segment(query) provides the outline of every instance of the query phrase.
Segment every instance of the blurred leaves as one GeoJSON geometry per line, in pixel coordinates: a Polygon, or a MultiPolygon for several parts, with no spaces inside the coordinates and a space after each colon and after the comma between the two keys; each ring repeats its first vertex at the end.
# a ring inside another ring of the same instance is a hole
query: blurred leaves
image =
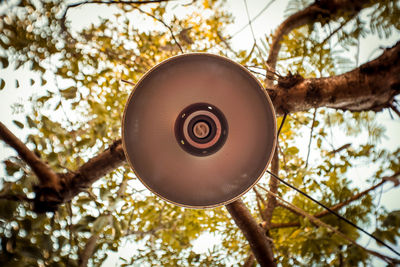
{"type": "MultiPolygon", "coordinates": [[[[35,77],[19,77],[15,82],[16,89],[23,83],[46,88],[31,97],[22,117],[13,118],[14,125],[27,132],[27,146],[59,173],[75,170],[90,158],[120,137],[121,113],[132,87],[119,81],[123,79],[136,83],[146,71],[163,60],[180,53],[168,29],[160,27],[149,30],[140,29],[135,19],[149,19],[146,15],[137,13],[130,5],[117,5],[115,14],[81,29],[70,29],[68,19],[64,30],[59,17],[66,7],[64,1],[22,1],[11,3],[6,13],[0,15],[0,59],[2,68],[26,68],[36,73],[35,77]]],[[[251,250],[244,237],[223,208],[204,210],[186,209],[172,205],[145,191],[127,166],[113,171],[71,201],[71,209],[62,204],[55,214],[37,214],[31,211],[29,199],[33,197],[36,178],[20,159],[13,157],[3,162],[6,173],[0,192],[0,264],[6,266],[77,266],[79,255],[93,234],[98,237],[90,265],[98,266],[105,261],[108,253],[133,244],[137,246],[128,259],[121,259],[118,265],[193,266],[221,266],[242,264],[251,250]],[[206,235],[212,235],[220,242],[203,253],[193,251],[193,242],[206,235]],[[15,201],[1,198],[6,195],[18,195],[29,196],[28,200],[15,201]]],[[[351,169],[364,162],[378,166],[370,182],[374,183],[390,172],[400,172],[400,149],[389,150],[378,147],[385,133],[373,112],[354,113],[319,109],[314,124],[312,153],[315,160],[306,168],[299,143],[309,134],[313,116],[307,112],[289,115],[280,135],[280,176],[331,206],[346,200],[360,190],[352,182],[351,169]],[[331,143],[331,128],[354,138],[354,144],[345,147],[337,153],[328,153],[338,148],[331,143]]],[[[354,61],[343,53],[357,44],[357,38],[376,32],[388,37],[398,26],[398,6],[391,1],[378,1],[373,7],[367,10],[369,21],[364,21],[359,17],[296,29],[283,40],[277,71],[284,75],[289,72],[307,77],[321,77],[341,73],[354,67],[354,61]],[[330,27],[335,29],[345,23],[334,36],[323,42],[330,35],[330,27]]],[[[192,3],[186,16],[174,16],[174,3],[153,4],[147,11],[169,25],[185,51],[218,53],[227,56],[248,67],[262,80],[271,37],[267,35],[258,45],[246,50],[234,51],[229,46],[229,37],[225,29],[233,20],[223,1],[205,0],[192,3]]],[[[369,263],[369,255],[327,230],[317,227],[307,220],[278,205],[273,212],[272,223],[299,222],[299,227],[270,229],[270,236],[274,239],[275,254],[281,266],[335,265],[355,266],[369,263]]],[[[375,235],[394,243],[400,226],[398,212],[378,209],[373,197],[368,195],[339,211],[348,219],[366,226],[374,215],[379,219],[375,235]]],[[[312,214],[322,212],[320,207],[280,184],[278,192],[289,201],[312,214]]],[[[355,230],[330,215],[321,219],[355,240],[360,236],[355,230]]],[[[259,218],[254,194],[248,193],[244,198],[255,218],[259,218]]],[[[292,13],[308,5],[310,1],[291,0],[287,12],[292,13]]],[[[5,88],[5,81],[0,79],[0,89],[5,88]]],[[[268,181],[264,178],[259,182],[265,185],[268,181]]]]}

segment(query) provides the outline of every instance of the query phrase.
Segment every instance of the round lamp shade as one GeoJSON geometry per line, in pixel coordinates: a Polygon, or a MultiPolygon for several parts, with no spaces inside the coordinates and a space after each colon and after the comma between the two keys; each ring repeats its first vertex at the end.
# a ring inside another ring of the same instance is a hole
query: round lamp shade
{"type": "Polygon", "coordinates": [[[160,197],[177,205],[194,208],[208,208],[230,203],[245,193],[258,181],[265,171],[272,157],[276,142],[276,122],[274,110],[270,99],[262,86],[252,74],[240,65],[224,57],[202,53],[192,53],[174,57],[164,61],[147,72],[136,85],[129,98],[125,107],[122,124],[122,137],[125,154],[130,165],[137,176],[147,188],[160,197]]]}

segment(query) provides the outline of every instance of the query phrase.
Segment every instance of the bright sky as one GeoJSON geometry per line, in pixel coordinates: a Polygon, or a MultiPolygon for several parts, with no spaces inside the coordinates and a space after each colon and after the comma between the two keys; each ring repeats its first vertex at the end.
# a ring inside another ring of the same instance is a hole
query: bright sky
{"type": "MultiPolygon", "coordinates": [[[[34,93],[55,86],[50,77],[46,77],[49,83],[44,88],[38,85],[39,77],[35,77],[36,82],[32,87],[26,77],[30,75],[27,70],[19,70],[15,71],[10,67],[0,73],[0,77],[6,80],[6,88],[0,92],[0,120],[19,137],[27,136],[25,131],[18,128],[12,123],[12,119],[18,119],[25,122],[24,115],[12,115],[11,103],[18,102],[29,106],[28,91],[34,93]],[[20,83],[20,89],[14,88],[14,81],[18,76],[20,83]]],[[[272,32],[284,19],[284,12],[288,1],[272,1],[268,9],[264,12],[252,23],[254,32],[257,40],[272,32]]],[[[68,18],[73,28],[80,28],[98,21],[97,17],[110,17],[115,9],[106,5],[86,5],[68,10],[68,18]]],[[[374,58],[382,52],[375,49],[380,46],[388,47],[400,39],[400,34],[396,33],[388,40],[380,40],[375,35],[361,40],[360,51],[360,64],[374,58]]],[[[397,116],[393,121],[389,116],[387,111],[380,113],[378,119],[385,125],[387,138],[382,143],[383,147],[391,148],[398,147],[400,143],[400,120],[397,116]]],[[[235,18],[233,25],[229,26],[228,32],[232,34],[236,32],[248,23],[245,4],[243,0],[228,0],[226,6],[235,18]]],[[[237,49],[251,49],[254,41],[249,27],[246,27],[231,40],[232,48],[237,49]]],[[[381,204],[390,210],[399,209],[399,197],[400,189],[395,189],[383,194],[381,204]]],[[[119,253],[111,253],[103,266],[118,266],[118,256],[128,257],[136,245],[130,243],[121,247],[119,253]]],[[[218,238],[205,234],[200,237],[193,245],[196,252],[200,253],[205,251],[215,243],[218,242],[218,238]]],[[[350,174],[354,179],[355,185],[366,186],[364,182],[372,171],[367,165],[360,168],[354,169],[350,174]]],[[[264,0],[248,0],[249,13],[251,18],[257,15],[269,2],[264,0]]],[[[339,130],[335,130],[333,141],[336,146],[356,142],[339,130]]],[[[157,22],[141,19],[133,18],[138,28],[162,27],[157,22]]],[[[184,1],[177,1],[169,5],[177,5],[174,15],[181,16],[187,9],[179,4],[192,2],[189,0],[184,1]]],[[[0,159],[4,159],[15,152],[1,143],[0,148],[0,159]]],[[[374,242],[370,242],[369,247],[379,250],[389,255],[391,254],[385,249],[377,248],[374,242]]],[[[309,132],[304,132],[302,143],[308,144],[309,132]]],[[[317,156],[311,153],[310,162],[319,160],[317,156]]],[[[299,146],[302,156],[306,154],[307,148],[299,146]]],[[[348,51],[349,56],[354,57],[356,51],[348,51]]],[[[360,243],[366,245],[368,238],[363,238],[360,243]]],[[[381,261],[375,261],[376,266],[383,266],[381,261]]],[[[0,177],[5,175],[3,169],[0,169],[0,177]]],[[[383,192],[392,186],[389,184],[384,187],[383,192]]],[[[372,232],[374,227],[367,229],[372,232]]]]}

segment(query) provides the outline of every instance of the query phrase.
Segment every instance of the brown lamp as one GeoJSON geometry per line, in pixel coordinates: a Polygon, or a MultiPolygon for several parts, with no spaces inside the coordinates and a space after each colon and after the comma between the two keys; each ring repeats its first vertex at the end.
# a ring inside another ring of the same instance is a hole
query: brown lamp
{"type": "Polygon", "coordinates": [[[227,204],[234,201],[248,191],[263,175],[272,157],[276,142],[276,122],[274,110],[270,99],[262,86],[250,72],[240,65],[224,57],[203,53],[192,53],[174,57],[164,61],[147,72],[136,85],[129,98],[125,107],[122,123],[122,139],[126,158],[137,176],[147,188],[160,197],[177,205],[194,208],[206,208],[227,204]]]}

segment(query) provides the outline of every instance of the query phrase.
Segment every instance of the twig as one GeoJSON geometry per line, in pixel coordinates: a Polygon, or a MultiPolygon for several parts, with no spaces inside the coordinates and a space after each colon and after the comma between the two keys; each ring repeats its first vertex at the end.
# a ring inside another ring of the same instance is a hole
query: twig
{"type": "Polygon", "coordinates": [[[182,53],[184,53],[184,51],[182,47],[175,36],[171,27],[162,20],[163,19],[158,18],[152,14],[145,11],[137,7],[134,7],[134,9],[135,9],[144,14],[145,14],[150,17],[158,21],[164,25],[170,32],[172,37],[176,44],[179,48],[182,53]]]}
{"type": "MultiPolygon", "coordinates": [[[[396,179],[400,174],[400,173],[395,173],[394,175],[385,177],[382,178],[382,181],[371,187],[361,192],[354,195],[348,199],[329,208],[332,209],[330,210],[337,211],[351,203],[359,199],[370,192],[381,186],[388,181],[392,181],[395,185],[395,187],[399,183],[398,179],[396,179]]],[[[280,228],[295,227],[299,227],[301,223],[297,222],[289,222],[287,223],[275,224],[271,225],[271,228],[280,228]]],[[[329,214],[329,211],[325,210],[320,212],[313,215],[317,218],[320,218],[325,216],[329,214]]]]}
{"type": "Polygon", "coordinates": [[[283,198],[267,189],[259,185],[258,186],[281,201],[285,204],[292,210],[301,215],[308,218],[309,220],[318,225],[326,228],[330,230],[340,236],[354,245],[364,250],[370,254],[375,256],[390,264],[393,264],[398,262],[399,261],[395,259],[390,257],[368,249],[358,244],[357,242],[341,232],[337,229],[330,225],[323,222],[319,219],[300,208],[285,200],[283,198]]]}
{"type": "Polygon", "coordinates": [[[253,254],[253,253],[250,252],[247,258],[242,267],[253,267],[255,263],[255,258],[253,254]]]}
{"type": "Polygon", "coordinates": [[[16,150],[18,154],[31,168],[38,178],[41,184],[41,187],[50,187],[58,191],[59,191],[61,187],[59,183],[59,178],[57,174],[44,162],[34,153],[8,129],[4,124],[0,122],[0,137],[3,141],[16,150]]]}
{"type": "Polygon", "coordinates": [[[396,106],[395,106],[391,103],[389,103],[389,107],[400,117],[400,111],[398,110],[396,106]]]}
{"type": "MultiPolygon", "coordinates": [[[[359,13],[361,9],[372,4],[372,3],[365,1],[354,1],[350,2],[346,1],[341,1],[333,2],[329,5],[329,9],[326,9],[322,6],[320,1],[315,1],[313,4],[302,10],[291,15],[282,23],[278,26],[273,35],[272,42],[267,61],[269,67],[268,71],[274,71],[275,71],[278,55],[282,45],[283,38],[293,30],[301,26],[319,21],[319,20],[328,18],[331,20],[343,16],[343,14],[353,16],[359,13]]],[[[266,81],[268,87],[273,85],[271,81],[266,81]]],[[[267,72],[267,76],[271,75],[267,72]]]]}
{"type": "MultiPolygon", "coordinates": [[[[269,229],[270,224],[272,217],[273,212],[277,204],[275,197],[271,195],[267,195],[267,206],[264,212],[264,215],[266,219],[266,228],[269,229]]],[[[275,150],[271,164],[271,172],[274,173],[279,173],[279,159],[278,150],[276,146],[275,150]]],[[[276,179],[272,176],[270,176],[269,183],[269,187],[271,191],[275,193],[277,192],[279,183],[277,179],[276,179]]]]}
{"type": "Polygon", "coordinates": [[[24,195],[19,194],[13,195],[15,194],[3,194],[5,195],[0,195],[0,199],[4,199],[14,201],[20,201],[33,202],[34,200],[35,199],[31,199],[24,195]]]}
{"type": "Polygon", "coordinates": [[[349,22],[355,17],[353,16],[350,17],[350,18],[344,21],[333,31],[318,45],[322,47],[330,38],[340,30],[349,22]]]}
{"type": "Polygon", "coordinates": [[[135,83],[131,82],[127,80],[121,79],[122,82],[135,86],[137,84],[135,83]]]}
{"type": "MultiPolygon", "coordinates": [[[[253,48],[256,47],[260,58],[263,63],[266,64],[264,60],[263,59],[261,51],[258,45],[256,40],[254,31],[252,26],[252,22],[250,18],[249,10],[248,9],[247,0],[243,0],[245,5],[246,12],[248,20],[248,25],[249,23],[250,28],[254,43],[253,48]]],[[[267,69],[267,66],[266,67],[267,69]]]]}
{"type": "Polygon", "coordinates": [[[227,41],[222,35],[219,31],[217,31],[217,35],[219,38],[225,45],[228,49],[230,51],[236,55],[236,52],[232,49],[230,45],[227,41]]]}
{"type": "Polygon", "coordinates": [[[314,111],[312,123],[311,125],[310,136],[308,147],[308,150],[306,160],[305,169],[307,168],[308,164],[309,157],[311,148],[312,139],[314,127],[314,124],[315,122],[317,109],[314,110],[314,111]]]}
{"type": "Polygon", "coordinates": [[[133,1],[99,1],[93,0],[95,1],[84,1],[72,4],[67,5],[66,9],[65,10],[61,19],[63,21],[65,21],[66,16],[69,9],[72,8],[87,4],[108,4],[106,5],[114,4],[134,4],[138,5],[143,4],[159,3],[163,2],[176,1],[174,0],[153,0],[133,1]]]}
{"type": "Polygon", "coordinates": [[[233,34],[232,35],[230,38],[231,39],[236,36],[236,35],[242,31],[253,22],[268,9],[273,2],[275,2],[275,0],[270,0],[272,1],[268,2],[266,6],[255,16],[245,25],[233,34]]]}
{"type": "Polygon", "coordinates": [[[99,234],[92,234],[92,235],[87,241],[83,250],[80,254],[79,261],[79,267],[86,267],[91,256],[92,256],[96,246],[97,241],[99,238],[99,234]]]}
{"type": "MultiPolygon", "coordinates": [[[[264,221],[266,220],[265,216],[264,215],[263,209],[260,204],[260,202],[262,203],[264,208],[268,205],[267,204],[265,200],[258,191],[255,187],[253,187],[253,191],[254,191],[256,195],[256,199],[257,205],[261,219],[264,221]]],[[[260,226],[264,227],[263,225],[260,226]]]]}
{"type": "Polygon", "coordinates": [[[346,149],[351,146],[351,143],[346,143],[348,144],[342,145],[342,146],[327,153],[329,155],[335,154],[345,149],[346,149]]]}

